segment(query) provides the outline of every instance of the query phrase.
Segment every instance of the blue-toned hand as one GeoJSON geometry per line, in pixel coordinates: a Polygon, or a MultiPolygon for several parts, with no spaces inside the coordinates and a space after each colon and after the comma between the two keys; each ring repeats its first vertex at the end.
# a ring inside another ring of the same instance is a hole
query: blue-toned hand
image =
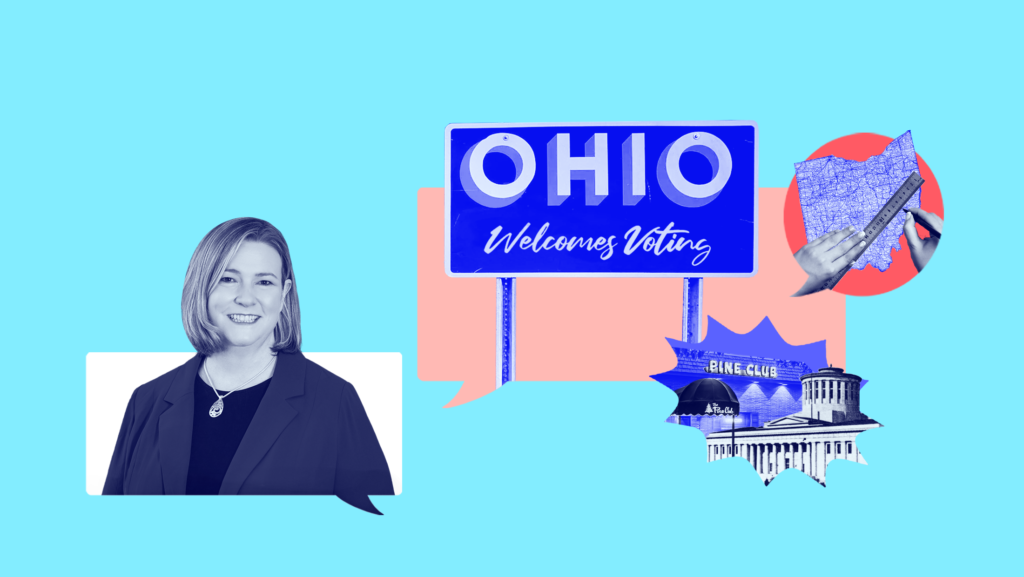
{"type": "Polygon", "coordinates": [[[852,226],[827,233],[805,245],[794,255],[798,263],[808,275],[807,281],[793,296],[802,296],[820,291],[831,277],[859,257],[866,244],[863,240],[865,235],[863,231],[855,233],[856,229],[852,226]]]}
{"type": "Polygon", "coordinates": [[[918,234],[914,222],[921,222],[924,227],[935,231],[941,236],[943,220],[935,214],[918,208],[906,208],[907,214],[904,225],[904,230],[908,243],[912,260],[919,273],[931,259],[939,241],[938,236],[933,234],[923,240],[918,234]]]}

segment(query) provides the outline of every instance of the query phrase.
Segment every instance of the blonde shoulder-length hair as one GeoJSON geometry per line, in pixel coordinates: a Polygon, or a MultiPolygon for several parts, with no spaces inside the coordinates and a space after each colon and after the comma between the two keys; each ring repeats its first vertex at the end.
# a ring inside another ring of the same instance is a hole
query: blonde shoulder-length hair
{"type": "Polygon", "coordinates": [[[275,343],[271,349],[276,352],[295,353],[300,351],[301,340],[299,303],[294,273],[287,243],[278,229],[268,222],[260,219],[245,217],[227,221],[217,226],[206,235],[195,250],[187,269],[182,296],[182,319],[186,334],[197,352],[207,356],[222,351],[226,346],[225,340],[209,317],[208,308],[209,297],[230,261],[243,242],[250,241],[263,243],[274,248],[282,259],[282,283],[291,279],[292,285],[286,296],[279,321],[274,330],[275,343]]]}

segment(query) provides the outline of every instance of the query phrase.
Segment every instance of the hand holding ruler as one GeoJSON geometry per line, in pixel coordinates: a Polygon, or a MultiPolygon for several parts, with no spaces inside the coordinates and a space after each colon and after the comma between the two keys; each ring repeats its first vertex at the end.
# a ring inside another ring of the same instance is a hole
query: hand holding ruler
{"type": "Polygon", "coordinates": [[[857,251],[856,256],[851,263],[828,279],[822,288],[832,290],[851,268],[856,260],[864,253],[922,185],[925,181],[916,171],[911,174],[882,208],[873,218],[865,229],[864,247],[860,249],[851,249],[857,251]]]}

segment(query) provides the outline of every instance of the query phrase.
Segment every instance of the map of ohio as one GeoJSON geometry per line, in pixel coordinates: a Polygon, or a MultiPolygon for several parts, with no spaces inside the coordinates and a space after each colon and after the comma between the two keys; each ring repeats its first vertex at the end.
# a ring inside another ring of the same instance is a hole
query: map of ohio
{"type": "MultiPolygon", "coordinates": [[[[859,231],[864,229],[912,172],[919,171],[910,130],[889,143],[881,154],[859,162],[831,156],[796,163],[796,176],[807,239],[811,241],[829,232],[852,225],[859,231]]],[[[903,232],[905,213],[900,211],[862,256],[852,266],[860,271],[870,264],[884,273],[892,264],[891,249],[900,250],[899,240],[903,232]]],[[[920,207],[920,190],[907,202],[906,207],[920,207]]]]}

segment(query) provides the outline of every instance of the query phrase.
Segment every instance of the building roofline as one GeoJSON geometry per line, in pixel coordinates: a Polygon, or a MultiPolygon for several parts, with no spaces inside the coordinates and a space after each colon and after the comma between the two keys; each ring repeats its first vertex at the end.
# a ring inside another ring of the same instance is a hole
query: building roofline
{"type": "Polygon", "coordinates": [[[828,423],[824,421],[819,421],[823,424],[796,424],[788,426],[764,427],[737,429],[735,431],[725,430],[708,434],[705,438],[713,438],[717,439],[730,438],[732,433],[747,433],[743,436],[748,438],[766,436],[771,436],[775,434],[784,435],[795,435],[820,433],[832,431],[837,432],[850,432],[860,426],[868,425],[864,429],[881,427],[882,425],[872,419],[849,421],[841,423],[828,423]]]}
{"type": "Polygon", "coordinates": [[[816,371],[818,372],[808,373],[800,376],[801,380],[808,378],[821,377],[827,377],[837,379],[845,377],[849,377],[858,381],[864,380],[859,376],[851,373],[839,372],[826,372],[816,371]]]}

